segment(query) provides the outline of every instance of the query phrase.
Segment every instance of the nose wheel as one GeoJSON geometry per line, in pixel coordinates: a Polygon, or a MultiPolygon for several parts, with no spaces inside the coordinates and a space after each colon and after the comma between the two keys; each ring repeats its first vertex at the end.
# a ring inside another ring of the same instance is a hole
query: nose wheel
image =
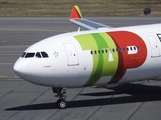
{"type": "Polygon", "coordinates": [[[59,99],[56,104],[59,109],[66,109],[67,107],[67,101],[64,99],[59,99]]]}
{"type": "Polygon", "coordinates": [[[66,88],[54,88],[52,87],[53,92],[58,94],[54,96],[59,98],[56,103],[56,104],[59,109],[66,109],[67,107],[67,101],[65,100],[66,96],[65,97],[66,92],[66,88]]]}

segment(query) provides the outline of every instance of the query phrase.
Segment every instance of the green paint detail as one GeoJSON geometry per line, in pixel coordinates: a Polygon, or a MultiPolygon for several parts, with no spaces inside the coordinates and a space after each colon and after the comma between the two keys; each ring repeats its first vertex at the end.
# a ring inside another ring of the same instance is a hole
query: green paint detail
{"type": "MultiPolygon", "coordinates": [[[[97,57],[98,61],[97,62],[94,58],[94,66],[96,66],[96,70],[91,72],[93,73],[92,74],[89,79],[85,85],[86,86],[95,84],[100,78],[102,73],[103,65],[103,54],[98,54],[97,57]]],[[[98,50],[102,50],[103,48],[107,48],[108,47],[104,39],[100,34],[96,33],[92,34],[92,35],[98,47],[98,50]]]]}
{"type": "Polygon", "coordinates": [[[78,12],[80,17],[82,18],[82,15],[80,10],[78,6],[76,5],[74,6],[77,11],[78,12]]]}
{"type": "MultiPolygon", "coordinates": [[[[104,60],[103,69],[102,76],[114,76],[117,70],[118,66],[118,61],[119,57],[118,59],[118,53],[117,52],[113,52],[113,54],[111,51],[114,61],[109,61],[111,62],[108,61],[109,57],[109,51],[108,54],[103,54],[104,56],[104,58],[103,62],[104,60]]],[[[112,48],[116,48],[116,46],[112,38],[106,33],[101,33],[102,36],[108,45],[108,49],[112,48]]]]}
{"type": "MultiPolygon", "coordinates": [[[[101,77],[106,76],[112,76],[112,78],[115,74],[118,66],[118,54],[117,52],[113,52],[112,54],[113,58],[113,61],[108,61],[109,57],[109,51],[108,53],[101,54],[103,53],[97,54],[93,54],[93,67],[92,72],[88,80],[84,85],[85,86],[89,86],[93,85],[97,82],[98,82],[101,77]]],[[[80,44],[83,50],[93,50],[91,51],[98,50],[103,50],[112,48],[116,48],[116,46],[114,42],[110,36],[106,33],[94,33],[90,34],[86,34],[75,36],[75,37],[80,44]]]]}

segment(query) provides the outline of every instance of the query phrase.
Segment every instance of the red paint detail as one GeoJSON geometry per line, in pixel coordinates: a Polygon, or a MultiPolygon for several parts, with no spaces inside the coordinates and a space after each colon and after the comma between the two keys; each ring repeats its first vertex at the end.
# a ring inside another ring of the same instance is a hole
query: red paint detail
{"type": "Polygon", "coordinates": [[[112,80],[111,79],[110,83],[117,82],[122,78],[125,73],[127,69],[134,68],[136,68],[140,66],[145,62],[147,55],[147,49],[145,44],[141,37],[140,37],[136,34],[131,32],[125,31],[118,31],[116,32],[107,32],[107,34],[109,34],[114,41],[118,49],[119,48],[126,48],[128,46],[138,46],[140,48],[136,54],[127,54],[129,53],[124,51],[122,52],[118,52],[119,59],[118,68],[116,73],[112,80]]]}
{"type": "Polygon", "coordinates": [[[78,18],[82,18],[81,17],[77,11],[75,7],[73,7],[72,10],[71,14],[70,19],[78,18]]]}
{"type": "MultiPolygon", "coordinates": [[[[123,55],[119,53],[118,56],[119,60],[118,61],[118,67],[116,72],[115,75],[110,82],[111,83],[116,83],[117,82],[122,78],[126,71],[125,67],[124,69],[125,65],[124,67],[124,62],[123,55]]],[[[115,43],[117,47],[118,47],[117,43],[115,43]]]]}

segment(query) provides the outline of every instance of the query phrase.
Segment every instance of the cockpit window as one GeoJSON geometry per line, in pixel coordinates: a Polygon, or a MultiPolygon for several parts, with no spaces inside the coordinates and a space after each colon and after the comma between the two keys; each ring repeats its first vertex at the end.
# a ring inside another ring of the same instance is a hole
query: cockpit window
{"type": "Polygon", "coordinates": [[[29,53],[24,52],[21,56],[23,58],[30,58],[34,57],[41,58],[48,58],[49,57],[47,53],[43,51],[42,52],[32,53],[29,52],[29,53]]]}
{"type": "Polygon", "coordinates": [[[47,53],[45,52],[41,52],[41,53],[43,57],[44,58],[45,58],[49,57],[47,53]]]}
{"type": "Polygon", "coordinates": [[[25,57],[26,53],[27,52],[22,52],[24,53],[20,56],[23,58],[25,57]]]}
{"type": "Polygon", "coordinates": [[[42,58],[40,52],[37,52],[36,55],[37,58],[42,58]]]}
{"type": "Polygon", "coordinates": [[[25,57],[25,58],[29,58],[34,57],[35,53],[27,53],[25,57]]]}

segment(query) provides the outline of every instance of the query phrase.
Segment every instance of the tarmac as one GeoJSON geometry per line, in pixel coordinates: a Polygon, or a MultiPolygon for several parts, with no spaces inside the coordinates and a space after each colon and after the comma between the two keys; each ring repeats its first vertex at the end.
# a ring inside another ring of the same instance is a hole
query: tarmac
{"type": "MultiPolygon", "coordinates": [[[[127,83],[116,87],[108,88],[101,88],[91,87],[81,88],[67,89],[67,94],[68,108],[63,110],[57,109],[56,104],[57,99],[54,95],[51,88],[35,85],[23,80],[14,74],[13,70],[13,66],[15,62],[27,47],[45,38],[58,34],[67,32],[76,31],[79,27],[69,22],[68,23],[68,18],[61,17],[63,18],[0,18],[0,120],[161,120],[161,113],[160,115],[161,108],[161,81],[157,81],[147,80],[139,82],[127,83]]],[[[100,18],[94,17],[88,19],[115,27],[148,24],[158,23],[161,22],[161,17],[102,17],[100,18]]],[[[81,28],[82,31],[86,29],[81,28]]]]}

